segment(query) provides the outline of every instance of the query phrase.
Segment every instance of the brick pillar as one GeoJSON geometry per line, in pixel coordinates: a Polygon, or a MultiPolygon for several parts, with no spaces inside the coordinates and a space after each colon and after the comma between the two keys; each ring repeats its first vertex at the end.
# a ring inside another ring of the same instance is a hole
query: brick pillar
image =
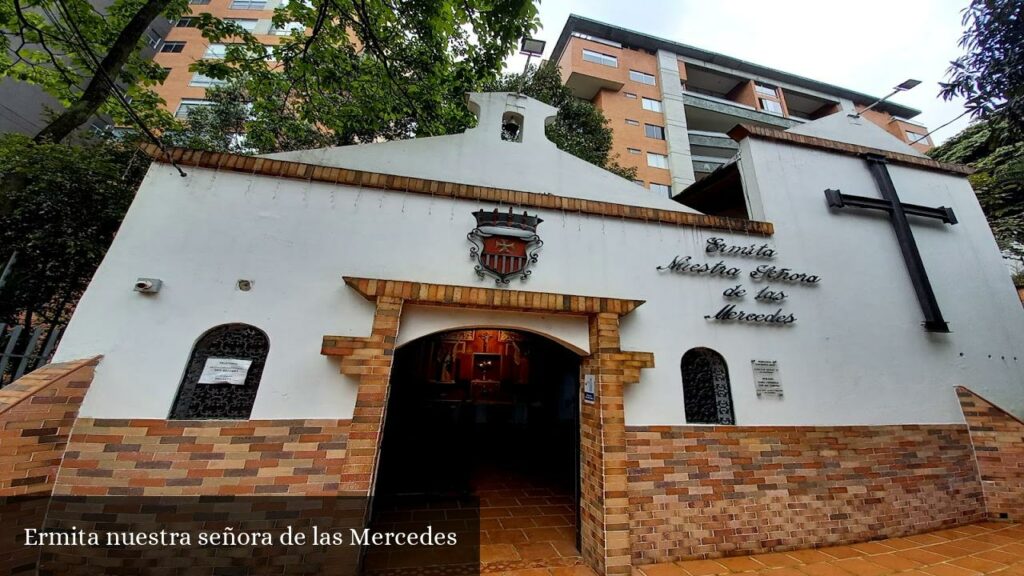
{"type": "Polygon", "coordinates": [[[349,435],[345,462],[341,471],[340,487],[341,493],[353,495],[369,495],[375,479],[381,438],[389,387],[389,381],[403,302],[401,298],[381,296],[376,299],[376,308],[371,335],[364,339],[359,339],[363,345],[343,359],[341,372],[358,377],[359,383],[353,417],[349,435]]]}
{"type": "Polygon", "coordinates": [[[626,364],[632,360],[632,354],[620,352],[619,315],[612,313],[598,313],[589,318],[591,356],[584,361],[582,371],[584,375],[593,375],[596,380],[596,401],[593,405],[583,402],[581,412],[581,453],[583,477],[581,493],[582,553],[588,564],[600,573],[611,575],[630,574],[630,557],[624,409],[623,394],[628,369],[626,364]]]}

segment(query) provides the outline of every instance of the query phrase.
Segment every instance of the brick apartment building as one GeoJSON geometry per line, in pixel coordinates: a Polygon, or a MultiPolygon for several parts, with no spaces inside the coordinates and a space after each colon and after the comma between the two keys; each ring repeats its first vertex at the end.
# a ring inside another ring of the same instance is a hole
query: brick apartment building
{"type": "MultiPolygon", "coordinates": [[[[843,110],[851,112],[869,107],[876,97],[694,47],[578,16],[570,15],[549,58],[560,66],[564,81],[576,96],[593,102],[609,119],[614,132],[613,152],[624,166],[637,168],[637,183],[671,196],[726,163],[737,151],[737,144],[724,133],[740,123],[785,129],[843,110]]],[[[927,128],[911,120],[919,111],[887,100],[862,115],[876,124],[923,153],[932,147],[927,128]]]]}

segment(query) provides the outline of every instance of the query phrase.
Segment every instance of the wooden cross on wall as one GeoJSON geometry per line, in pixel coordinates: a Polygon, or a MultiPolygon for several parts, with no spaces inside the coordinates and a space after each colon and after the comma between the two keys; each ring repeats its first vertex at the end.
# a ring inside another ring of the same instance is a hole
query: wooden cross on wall
{"type": "Polygon", "coordinates": [[[926,330],[932,332],[949,332],[948,324],[944,320],[930,283],[907,217],[911,215],[937,219],[952,225],[958,224],[953,209],[946,207],[934,208],[911,204],[901,203],[889,174],[884,156],[876,155],[864,155],[876,185],[881,193],[881,199],[843,194],[838,190],[824,190],[829,208],[857,207],[888,212],[904,261],[912,282],[925,319],[923,324],[926,330]]]}

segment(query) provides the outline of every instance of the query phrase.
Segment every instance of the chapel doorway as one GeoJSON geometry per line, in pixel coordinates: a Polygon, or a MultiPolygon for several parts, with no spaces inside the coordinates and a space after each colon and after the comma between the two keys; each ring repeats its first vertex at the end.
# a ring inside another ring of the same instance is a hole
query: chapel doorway
{"type": "Polygon", "coordinates": [[[374,498],[372,523],[410,513],[394,506],[414,506],[419,500],[436,509],[438,502],[469,497],[479,501],[481,544],[508,544],[499,548],[514,565],[515,556],[525,561],[566,559],[579,556],[579,404],[580,356],[555,341],[526,331],[476,328],[432,334],[399,347],[395,353],[374,498]]]}

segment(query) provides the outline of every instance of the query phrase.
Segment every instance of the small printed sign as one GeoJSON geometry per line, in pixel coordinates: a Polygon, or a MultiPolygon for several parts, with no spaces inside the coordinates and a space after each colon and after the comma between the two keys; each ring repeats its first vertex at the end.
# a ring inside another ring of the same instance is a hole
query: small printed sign
{"type": "Polygon", "coordinates": [[[596,380],[594,375],[589,374],[584,377],[584,402],[591,404],[595,403],[596,397],[596,380]]]}
{"type": "Polygon", "coordinates": [[[253,361],[248,360],[225,358],[209,357],[206,361],[198,382],[200,384],[221,384],[242,385],[244,384],[250,367],[253,361]]]}
{"type": "Polygon", "coordinates": [[[751,361],[757,398],[775,398],[782,399],[784,395],[781,380],[779,374],[778,361],[758,360],[751,361]]]}

